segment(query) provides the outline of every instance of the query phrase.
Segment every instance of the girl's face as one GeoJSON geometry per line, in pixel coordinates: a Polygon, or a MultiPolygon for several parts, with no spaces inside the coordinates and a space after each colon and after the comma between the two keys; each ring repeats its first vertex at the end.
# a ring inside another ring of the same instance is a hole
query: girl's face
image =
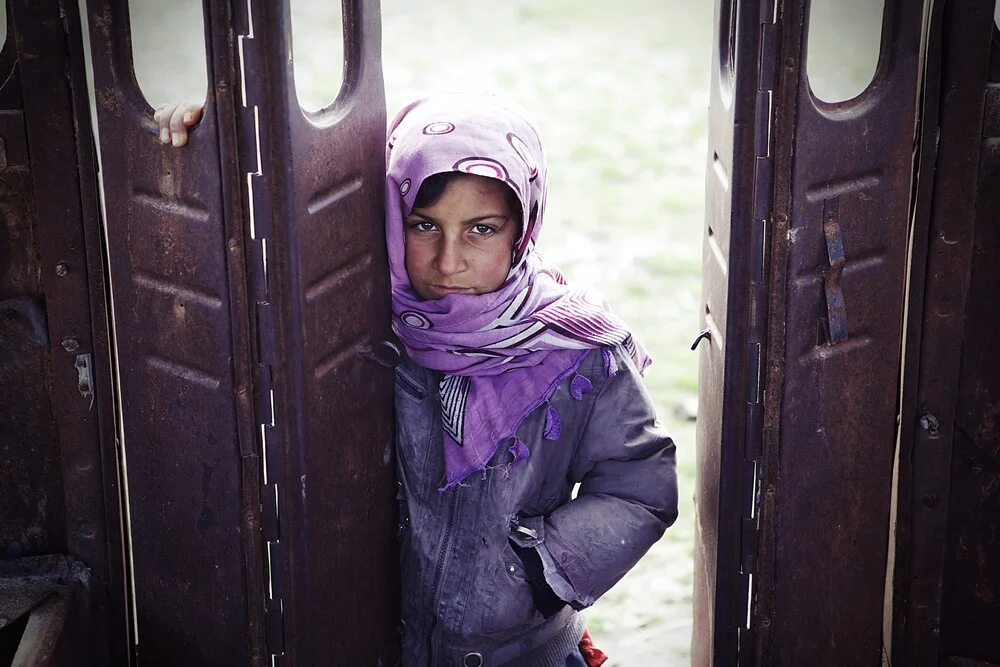
{"type": "Polygon", "coordinates": [[[405,243],[405,268],[413,288],[420,297],[434,301],[452,293],[483,294],[495,291],[503,285],[511,268],[513,251],[519,224],[512,216],[506,193],[507,185],[497,179],[467,174],[457,174],[447,184],[440,196],[429,206],[413,209],[404,221],[405,243]]]}

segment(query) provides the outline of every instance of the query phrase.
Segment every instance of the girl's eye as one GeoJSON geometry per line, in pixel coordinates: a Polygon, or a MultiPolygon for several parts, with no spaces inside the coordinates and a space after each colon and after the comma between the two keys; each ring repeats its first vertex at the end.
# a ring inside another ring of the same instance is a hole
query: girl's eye
{"type": "Polygon", "coordinates": [[[473,232],[478,235],[487,235],[491,234],[496,231],[493,227],[485,224],[477,224],[472,227],[473,232]]]}
{"type": "Polygon", "coordinates": [[[409,226],[411,230],[426,232],[433,231],[435,228],[434,224],[430,222],[422,220],[416,220],[410,222],[409,226]]]}

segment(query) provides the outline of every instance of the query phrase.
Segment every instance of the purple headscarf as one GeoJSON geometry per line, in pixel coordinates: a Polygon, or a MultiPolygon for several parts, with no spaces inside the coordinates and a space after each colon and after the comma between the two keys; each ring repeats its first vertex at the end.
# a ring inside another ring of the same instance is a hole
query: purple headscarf
{"type": "MultiPolygon", "coordinates": [[[[629,351],[641,372],[651,361],[622,321],[611,313],[606,300],[596,291],[568,287],[558,269],[545,266],[534,251],[544,213],[547,184],[545,158],[539,134],[522,110],[501,98],[487,95],[444,94],[418,100],[402,109],[391,124],[387,144],[386,228],[392,290],[393,328],[412,359],[423,367],[444,372],[440,385],[446,470],[444,489],[456,485],[472,473],[484,469],[502,442],[508,445],[515,464],[528,457],[528,447],[515,436],[521,421],[533,410],[546,403],[557,386],[572,375],[571,394],[578,399],[592,387],[590,381],[575,372],[589,349],[605,348],[605,371],[614,372],[614,361],[607,348],[622,345],[629,351]],[[522,236],[515,244],[512,267],[504,284],[495,292],[481,295],[454,293],[437,300],[424,300],[413,290],[404,265],[404,220],[425,177],[454,170],[503,180],[517,195],[523,211],[522,236]]],[[[557,412],[549,405],[544,437],[558,439],[562,426],[557,412]]]]}

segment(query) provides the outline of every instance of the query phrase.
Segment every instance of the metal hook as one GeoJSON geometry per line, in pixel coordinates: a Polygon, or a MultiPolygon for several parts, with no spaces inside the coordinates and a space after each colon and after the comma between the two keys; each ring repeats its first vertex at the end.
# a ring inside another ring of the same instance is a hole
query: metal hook
{"type": "Polygon", "coordinates": [[[359,354],[365,358],[373,361],[386,368],[395,368],[401,361],[402,357],[402,353],[399,347],[394,343],[386,340],[376,342],[373,346],[364,346],[359,350],[359,354]]]}
{"type": "Polygon", "coordinates": [[[692,351],[696,350],[701,341],[707,339],[711,340],[711,336],[712,337],[710,328],[704,328],[698,335],[694,340],[691,345],[691,349],[692,351]]]}

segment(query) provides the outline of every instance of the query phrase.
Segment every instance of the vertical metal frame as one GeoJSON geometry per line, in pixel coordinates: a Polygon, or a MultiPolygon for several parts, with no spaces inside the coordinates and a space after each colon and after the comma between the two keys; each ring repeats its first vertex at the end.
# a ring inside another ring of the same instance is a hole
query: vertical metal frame
{"type": "Polygon", "coordinates": [[[838,104],[819,103],[809,91],[804,64],[809,1],[794,0],[780,3],[782,65],[776,103],[773,232],[770,236],[769,330],[761,488],[757,664],[799,664],[832,665],[876,663],[880,659],[883,601],[897,409],[897,388],[901,357],[902,307],[905,284],[923,15],[901,0],[886,0],[881,51],[874,82],[858,98],[838,104]]]}
{"type": "Polygon", "coordinates": [[[288,1],[252,0],[236,7],[246,106],[240,111],[247,196],[252,202],[254,226],[249,263],[258,345],[257,399],[265,450],[264,547],[270,567],[267,612],[268,650],[279,664],[394,664],[399,657],[397,556],[393,457],[392,372],[375,359],[391,364],[395,349],[390,346],[388,273],[384,239],[384,167],[385,102],[380,69],[380,14],[377,0],[344,1],[345,69],[340,95],[326,110],[305,114],[298,103],[290,58],[292,33],[288,1]]]}
{"type": "Polygon", "coordinates": [[[112,285],[127,483],[137,650],[143,664],[263,664],[263,578],[260,548],[260,467],[254,426],[251,348],[244,252],[244,214],[240,196],[234,100],[238,85],[228,2],[206,1],[205,24],[209,80],[208,100],[203,120],[182,151],[160,144],[150,108],[138,88],[131,63],[131,38],[126,0],[87,0],[104,183],[107,241],[112,285]]]}
{"type": "Polygon", "coordinates": [[[696,531],[692,665],[731,664],[748,660],[755,624],[748,620],[756,539],[755,464],[761,441],[760,380],[764,315],[764,238],[769,216],[771,172],[770,135],[775,36],[774,2],[740,2],[724,0],[716,2],[716,45],[713,56],[706,197],[709,203],[703,249],[702,325],[707,335],[700,339],[699,415],[697,435],[696,531]]]}

